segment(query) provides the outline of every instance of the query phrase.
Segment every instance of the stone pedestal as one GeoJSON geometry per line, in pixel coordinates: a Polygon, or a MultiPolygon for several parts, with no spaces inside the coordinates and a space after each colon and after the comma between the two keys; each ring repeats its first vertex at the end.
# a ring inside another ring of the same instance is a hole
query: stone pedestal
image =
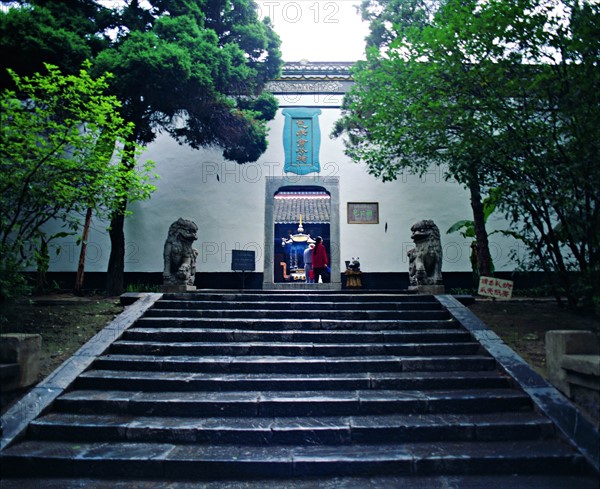
{"type": "Polygon", "coordinates": [[[8,391],[23,388],[36,383],[38,379],[40,368],[41,335],[37,334],[23,334],[13,333],[0,335],[0,363],[10,365],[18,365],[14,376],[2,379],[2,391],[8,391]]]}
{"type": "Polygon", "coordinates": [[[346,282],[346,288],[362,288],[362,280],[361,278],[362,272],[358,271],[350,270],[345,270],[346,282]]]}
{"type": "Polygon", "coordinates": [[[408,290],[414,292],[418,294],[427,295],[438,295],[445,294],[445,285],[420,285],[415,287],[409,287],[408,290]]]}
{"type": "Polygon", "coordinates": [[[167,293],[193,292],[197,290],[196,286],[190,285],[162,285],[161,290],[162,292],[167,293]]]}

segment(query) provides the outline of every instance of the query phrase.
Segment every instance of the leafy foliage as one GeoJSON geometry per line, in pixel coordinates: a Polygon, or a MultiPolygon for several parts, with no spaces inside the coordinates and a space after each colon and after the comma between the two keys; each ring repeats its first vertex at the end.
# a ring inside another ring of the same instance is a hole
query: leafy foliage
{"type": "Polygon", "coordinates": [[[485,275],[492,275],[492,269],[481,194],[487,173],[480,160],[487,156],[481,145],[473,93],[469,91],[472,87],[472,62],[469,54],[452,47],[452,43],[460,42],[460,34],[454,30],[460,26],[460,18],[466,9],[461,2],[439,2],[415,0],[410,2],[363,2],[363,10],[369,8],[367,17],[371,19],[371,47],[367,49],[367,61],[357,63],[354,73],[356,84],[353,90],[345,97],[343,107],[344,115],[335,125],[333,136],[347,136],[346,152],[353,160],[366,162],[369,173],[386,181],[394,180],[403,170],[422,175],[432,164],[443,165],[449,170],[449,174],[470,190],[476,236],[478,269],[485,275]],[[442,16],[455,11],[453,22],[446,22],[442,16]],[[386,29],[385,36],[381,31],[383,25],[386,29]]]}
{"type": "Polygon", "coordinates": [[[273,96],[262,92],[265,83],[279,72],[281,64],[278,39],[268,19],[264,22],[258,21],[254,2],[244,0],[211,2],[162,0],[149,2],[150,8],[144,9],[136,2],[131,2],[121,9],[114,12],[119,26],[119,34],[109,48],[102,51],[95,61],[96,71],[115,73],[110,89],[123,103],[122,114],[136,125],[135,140],[140,143],[151,143],[159,130],[165,130],[183,144],[196,148],[211,145],[223,148],[225,157],[241,163],[256,160],[266,149],[267,140],[266,121],[273,118],[276,102],[273,96]]]}
{"type": "MultiPolygon", "coordinates": [[[[446,232],[448,234],[459,232],[463,238],[473,238],[471,245],[471,254],[470,258],[473,274],[473,284],[476,290],[479,284],[479,279],[482,273],[480,273],[477,252],[477,239],[476,224],[474,220],[460,220],[453,224],[446,232]]],[[[489,195],[482,200],[483,214],[483,222],[486,223],[491,214],[496,210],[497,202],[500,197],[498,189],[490,189],[489,195]]],[[[506,234],[506,231],[496,230],[487,234],[490,236],[496,233],[506,234]]],[[[490,269],[493,273],[495,269],[493,261],[490,256],[490,269]]]]}
{"type": "MultiPolygon", "coordinates": [[[[277,102],[272,95],[262,93],[265,83],[278,74],[282,63],[279,42],[269,19],[259,20],[253,0],[159,0],[115,2],[111,5],[90,0],[63,1],[59,0],[21,0],[18,7],[0,15],[0,38],[12,57],[0,60],[0,65],[27,73],[30,66],[38,66],[51,57],[69,74],[84,59],[91,59],[96,77],[108,72],[115,74],[109,81],[110,92],[121,102],[119,114],[135,126],[124,148],[124,167],[131,170],[135,165],[135,144],[149,144],[162,131],[166,131],[181,143],[196,148],[211,146],[222,148],[224,157],[239,163],[255,161],[267,148],[267,121],[274,117],[277,102]],[[27,39],[23,43],[19,33],[27,39]]],[[[109,292],[115,294],[123,291],[124,246],[123,217],[128,203],[124,198],[111,219],[110,233],[112,245],[109,263],[109,292]]]]}
{"type": "Polygon", "coordinates": [[[12,78],[6,69],[10,69],[22,76],[31,75],[45,70],[44,63],[60,66],[62,73],[77,74],[84,61],[92,58],[100,50],[107,45],[107,39],[101,33],[111,26],[110,11],[93,1],[81,0],[66,2],[61,0],[25,1],[7,1],[8,8],[0,14],[0,44],[3,48],[3,54],[0,60],[0,86],[14,88],[12,78]]]}
{"type": "MultiPolygon", "coordinates": [[[[475,227],[474,220],[459,220],[450,227],[446,232],[448,234],[459,232],[463,238],[476,238],[475,227]]],[[[484,212],[484,221],[487,221],[490,216],[496,209],[496,201],[495,192],[491,191],[489,195],[482,201],[484,212]]]]}
{"type": "MultiPolygon", "coordinates": [[[[119,34],[110,47],[99,54],[96,60],[96,69],[116,73],[111,89],[123,103],[122,112],[126,119],[135,123],[136,131],[132,140],[141,143],[151,143],[159,131],[165,130],[181,143],[195,148],[214,146],[222,148],[224,157],[239,163],[255,161],[267,148],[267,119],[274,116],[275,98],[261,93],[266,81],[278,73],[282,64],[279,49],[279,40],[267,18],[264,22],[258,20],[255,3],[249,0],[222,0],[211,2],[195,0],[156,0],[145,3],[148,9],[133,1],[116,11],[119,34]]],[[[124,243],[122,214],[113,215],[110,233],[112,245],[109,262],[108,289],[112,294],[123,291],[124,243]]]]}
{"type": "Polygon", "coordinates": [[[374,46],[378,48],[388,47],[401,33],[403,29],[410,27],[423,28],[431,23],[434,15],[444,1],[440,0],[362,0],[360,7],[362,19],[370,23],[370,32],[366,40],[368,46],[374,46]]]}
{"type": "MultiPolygon", "coordinates": [[[[496,203],[512,224],[512,234],[527,244],[526,264],[558,276],[557,290],[565,294],[573,307],[579,298],[599,294],[600,241],[598,208],[600,168],[598,161],[600,133],[600,38],[599,34],[600,6],[594,2],[571,0],[491,0],[487,2],[450,0],[441,3],[432,17],[425,2],[408,2],[422,7],[418,22],[407,21],[394,24],[389,38],[369,49],[367,61],[356,65],[356,87],[345,100],[345,114],[336,127],[334,135],[346,134],[348,155],[367,164],[372,174],[391,181],[403,168],[422,173],[430,163],[446,164],[451,175],[470,189],[476,227],[485,221],[479,193],[499,187],[502,198],[496,203]],[[581,279],[574,282],[572,272],[578,272],[581,279]]],[[[381,2],[387,8],[395,2],[381,2]]],[[[384,7],[382,15],[390,14],[384,7]]]]}
{"type": "Polygon", "coordinates": [[[107,81],[105,77],[93,78],[85,68],[77,75],[63,75],[57,67],[47,64],[47,74],[36,74],[30,77],[21,77],[10,71],[16,90],[2,90],[0,102],[2,111],[0,147],[0,243],[2,254],[2,274],[26,264],[33,259],[43,266],[47,256],[47,245],[52,238],[64,236],[64,231],[48,238],[43,231],[43,226],[52,219],[62,220],[73,233],[79,226],[77,215],[92,207],[98,214],[108,215],[126,199],[135,200],[147,198],[153,189],[149,181],[150,161],[142,168],[126,168],[121,164],[120,149],[133,131],[132,124],[127,124],[119,114],[120,103],[114,96],[106,95],[107,81]]]}

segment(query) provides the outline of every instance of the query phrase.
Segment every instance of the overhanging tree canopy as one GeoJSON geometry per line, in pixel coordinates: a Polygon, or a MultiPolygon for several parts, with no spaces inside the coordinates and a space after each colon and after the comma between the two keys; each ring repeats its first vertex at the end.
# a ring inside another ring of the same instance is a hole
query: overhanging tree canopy
{"type": "MultiPolygon", "coordinates": [[[[450,0],[440,3],[430,22],[399,22],[389,27],[388,36],[369,50],[367,61],[356,65],[356,85],[345,101],[345,112],[333,134],[346,134],[348,155],[366,163],[371,174],[392,180],[400,170],[407,168],[420,173],[431,163],[445,164],[451,175],[470,189],[478,244],[486,237],[480,194],[491,188],[498,188],[498,205],[512,222],[513,234],[526,243],[531,265],[559,274],[559,287],[573,306],[579,296],[599,295],[599,183],[598,144],[600,137],[599,4],[585,1],[507,0],[474,1],[450,0]],[[573,282],[572,271],[580,272],[584,280],[573,282]]],[[[422,15],[410,18],[427,19],[429,1],[408,2],[422,6],[422,15]]],[[[381,13],[388,15],[395,2],[381,2],[381,13]]]]}
{"type": "MultiPolygon", "coordinates": [[[[267,140],[266,120],[273,119],[277,105],[275,98],[262,92],[265,83],[276,76],[281,66],[280,42],[268,19],[260,21],[257,16],[255,3],[251,0],[158,0],[117,2],[113,5],[92,0],[78,0],[67,7],[59,0],[33,0],[23,3],[17,13],[0,14],[3,30],[15,30],[15,23],[27,21],[26,32],[34,46],[44,46],[44,30],[37,20],[38,16],[47,16],[49,25],[55,26],[58,39],[74,39],[73,43],[63,43],[62,57],[67,61],[71,57],[91,56],[96,74],[112,72],[111,91],[122,102],[121,115],[136,126],[126,151],[135,143],[146,144],[152,141],[160,131],[166,131],[181,143],[195,147],[212,146],[221,147],[225,158],[241,163],[254,161],[266,150],[267,140]],[[73,17],[82,21],[73,25],[73,17]]],[[[114,214],[110,229],[112,245],[109,266],[109,292],[119,293],[123,288],[124,252],[123,216],[126,206],[125,201],[121,210],[114,214]]],[[[25,51],[17,36],[5,36],[6,46],[15,53],[14,61],[21,54],[31,55],[33,63],[57,52],[61,44],[57,41],[49,54],[41,48],[36,59],[34,48],[25,51]]],[[[131,155],[125,159],[133,166],[131,155]]]]}
{"type": "Polygon", "coordinates": [[[63,75],[55,66],[47,65],[47,73],[22,78],[11,72],[16,90],[2,90],[0,101],[2,112],[0,147],[0,250],[2,257],[0,268],[3,276],[12,274],[11,268],[42,255],[41,244],[45,247],[50,239],[43,233],[43,226],[52,219],[57,219],[73,229],[79,226],[76,216],[89,208],[106,215],[120,207],[123,200],[140,200],[148,197],[153,188],[148,180],[151,163],[146,163],[144,167],[122,168],[119,149],[131,135],[133,128],[119,114],[120,103],[114,96],[106,95],[107,81],[104,77],[95,79],[83,68],[78,75],[63,75]]]}
{"type": "Polygon", "coordinates": [[[95,64],[97,71],[114,73],[113,91],[123,103],[123,116],[136,124],[136,141],[142,143],[151,143],[159,130],[165,130],[181,142],[196,148],[209,145],[222,147],[227,158],[242,163],[256,160],[266,147],[265,119],[274,115],[275,98],[261,93],[266,81],[277,74],[281,65],[278,39],[268,20],[262,22],[257,19],[254,2],[240,0],[232,1],[202,2],[189,0],[148,2],[152,8],[143,8],[133,1],[118,13],[120,31],[113,44],[98,55],[95,64]]]}
{"type": "MultiPolygon", "coordinates": [[[[123,103],[123,113],[126,119],[135,123],[136,129],[134,140],[141,143],[151,143],[159,130],[165,130],[180,142],[196,148],[211,145],[223,148],[225,158],[242,163],[256,160],[267,147],[266,119],[274,117],[276,101],[272,95],[262,94],[264,83],[279,71],[281,64],[278,39],[267,18],[263,23],[257,18],[255,2],[244,0],[204,2],[196,0],[165,0],[149,2],[151,9],[144,9],[136,2],[130,2],[120,13],[119,34],[111,47],[99,54],[96,63],[97,70],[115,72],[114,92],[123,103]]],[[[109,264],[109,290],[114,293],[123,290],[124,242],[122,214],[116,214],[111,223],[112,248],[109,264]]]]}

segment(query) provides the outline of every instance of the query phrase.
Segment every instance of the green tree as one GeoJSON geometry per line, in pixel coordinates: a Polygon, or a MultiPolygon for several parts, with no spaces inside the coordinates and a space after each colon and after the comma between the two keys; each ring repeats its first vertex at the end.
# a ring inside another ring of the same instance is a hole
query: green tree
{"type": "Polygon", "coordinates": [[[511,111],[499,112],[505,123],[494,143],[510,158],[495,169],[498,179],[510,181],[500,205],[511,222],[514,234],[526,244],[527,252],[522,261],[529,265],[553,273],[556,295],[565,294],[571,308],[579,303],[600,302],[600,161],[600,30],[600,5],[596,2],[572,1],[561,4],[568,17],[553,17],[555,11],[548,9],[548,21],[533,31],[535,41],[528,44],[523,59],[529,63],[520,83],[512,79],[507,87],[513,94],[511,111]],[[518,116],[509,117],[516,107],[518,116]],[[532,60],[536,62],[534,68],[530,67],[532,60]]]}
{"type": "MultiPolygon", "coordinates": [[[[179,1],[164,0],[148,2],[153,7],[149,10],[132,1],[120,13],[120,34],[111,47],[100,53],[96,60],[96,69],[115,73],[112,90],[123,102],[122,115],[135,123],[136,131],[130,141],[146,144],[152,141],[160,130],[166,131],[183,144],[196,148],[207,146],[222,147],[224,158],[241,163],[254,161],[265,151],[267,144],[266,119],[274,117],[275,97],[261,92],[265,83],[277,74],[281,65],[279,41],[268,19],[262,22],[257,18],[255,2],[245,0],[203,2],[195,0],[179,1]]],[[[108,272],[108,290],[115,293],[123,290],[124,251],[123,212],[116,212],[112,219],[110,232],[112,245],[108,272]]]]}
{"type": "Polygon", "coordinates": [[[465,33],[460,31],[454,33],[454,21],[468,10],[456,1],[441,2],[415,0],[408,2],[363,2],[363,16],[371,19],[371,47],[367,49],[367,60],[356,65],[354,74],[356,85],[344,99],[343,116],[336,124],[333,135],[347,134],[346,153],[355,160],[365,162],[370,173],[386,181],[395,179],[400,172],[424,173],[431,164],[447,167],[449,175],[465,186],[470,193],[477,247],[478,269],[482,275],[493,275],[482,201],[482,184],[485,179],[485,170],[481,164],[481,158],[485,158],[477,134],[473,87],[471,54],[458,46],[465,33]]]}
{"type": "Polygon", "coordinates": [[[119,115],[120,103],[115,97],[105,94],[108,84],[106,77],[93,78],[85,68],[76,75],[63,75],[57,67],[46,65],[47,73],[21,77],[10,71],[16,89],[4,89],[1,94],[0,183],[0,249],[2,256],[0,271],[4,277],[37,259],[42,264],[47,261],[47,248],[50,240],[65,233],[47,237],[43,226],[52,220],[62,221],[72,232],[80,226],[77,216],[90,207],[100,215],[108,215],[126,199],[135,200],[147,198],[153,189],[148,181],[151,162],[142,167],[124,168],[120,161],[121,148],[130,137],[134,127],[119,115]]]}
{"type": "MultiPolygon", "coordinates": [[[[446,232],[448,234],[459,232],[463,238],[474,238],[470,245],[471,251],[470,259],[473,275],[473,288],[477,288],[481,274],[478,268],[478,261],[477,238],[475,227],[475,221],[467,219],[455,222],[446,232]]],[[[496,208],[496,202],[498,199],[497,192],[493,189],[491,189],[488,196],[482,200],[483,210],[483,215],[484,223],[487,223],[487,221],[496,208]]],[[[490,257],[491,272],[494,273],[495,267],[492,259],[490,257]]],[[[500,230],[496,230],[488,234],[488,237],[496,233],[506,233],[500,230]]]]}
{"type": "Polygon", "coordinates": [[[91,59],[111,41],[104,33],[112,26],[113,21],[110,10],[90,0],[74,0],[67,2],[60,0],[52,0],[30,1],[0,1],[7,6],[0,14],[0,44],[3,49],[3,54],[0,58],[0,88],[13,88],[13,80],[6,69],[11,69],[22,77],[45,71],[44,63],[48,63],[59,67],[64,74],[77,74],[84,61],[91,59]]]}
{"type": "MultiPolygon", "coordinates": [[[[85,45],[93,60],[95,73],[113,72],[110,89],[122,103],[120,111],[125,120],[135,123],[135,128],[124,151],[125,164],[130,167],[135,164],[134,154],[128,150],[136,144],[146,144],[154,140],[158,132],[166,131],[183,144],[196,148],[207,146],[222,147],[225,158],[241,163],[255,161],[267,147],[266,121],[273,118],[277,104],[273,96],[262,92],[265,83],[276,76],[281,66],[280,42],[268,18],[262,21],[257,18],[256,5],[252,0],[160,0],[119,2],[109,8],[101,8],[92,0],[69,2],[71,11],[58,0],[33,0],[19,10],[28,19],[40,9],[52,18],[52,22],[80,39],[89,40],[85,45]],[[82,20],[82,28],[69,27],[73,16],[82,20]]],[[[112,215],[110,231],[112,245],[108,274],[108,289],[112,294],[123,291],[124,265],[124,218],[127,202],[123,200],[121,209],[112,215]]],[[[44,45],[40,33],[31,27],[31,35],[37,43],[44,45]]],[[[18,54],[21,49],[16,39],[10,46],[18,54]]],[[[66,54],[73,53],[65,42],[66,54]]]]}
{"type": "Polygon", "coordinates": [[[585,2],[551,2],[543,0],[491,0],[487,2],[449,0],[440,4],[430,23],[415,25],[394,24],[395,37],[382,48],[370,48],[367,61],[356,65],[356,85],[345,101],[345,113],[333,134],[347,136],[347,153],[356,160],[365,161],[371,174],[392,180],[400,170],[423,171],[430,164],[444,164],[451,175],[470,190],[480,273],[487,274],[490,265],[482,197],[488,189],[499,187],[503,199],[497,203],[513,223],[514,235],[524,240],[537,267],[558,273],[561,285],[573,306],[577,299],[570,272],[576,270],[588,277],[590,268],[597,271],[597,193],[591,189],[597,188],[598,102],[598,5],[585,2]]]}
{"type": "Polygon", "coordinates": [[[423,28],[432,23],[435,13],[446,0],[362,0],[359,8],[362,19],[369,23],[369,33],[366,39],[367,47],[387,48],[401,34],[402,30],[410,27],[423,28]]]}

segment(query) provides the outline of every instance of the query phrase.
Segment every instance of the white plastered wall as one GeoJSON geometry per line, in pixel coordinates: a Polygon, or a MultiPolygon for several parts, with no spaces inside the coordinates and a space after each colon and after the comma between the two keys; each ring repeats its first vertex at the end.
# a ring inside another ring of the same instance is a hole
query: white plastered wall
{"type": "MultiPolygon", "coordinates": [[[[384,183],[368,174],[364,165],[353,163],[343,154],[343,140],[329,138],[333,125],[340,115],[339,106],[341,95],[280,96],[281,107],[270,126],[269,148],[257,162],[240,165],[224,160],[219,149],[196,150],[180,145],[167,135],[159,135],[142,156],[156,162],[155,172],[161,176],[155,183],[157,188],[150,200],[131,204],[129,208],[134,213],[126,219],[126,272],[157,272],[162,270],[162,251],[169,225],[179,217],[195,221],[199,228],[199,239],[195,246],[199,251],[197,272],[230,272],[232,249],[255,250],[257,259],[256,270],[262,272],[265,249],[264,232],[265,181],[268,176],[287,176],[292,185],[296,175],[283,173],[282,108],[292,106],[319,106],[322,111],[319,120],[321,132],[320,175],[311,174],[317,186],[320,178],[331,176],[340,177],[340,262],[358,256],[364,272],[407,272],[406,252],[412,245],[409,227],[419,219],[433,219],[440,229],[444,255],[443,271],[470,271],[469,250],[470,241],[457,234],[448,235],[444,232],[456,221],[472,218],[468,194],[460,185],[445,180],[443,169],[434,167],[422,178],[406,174],[400,175],[396,181],[384,183]],[[347,224],[347,202],[378,202],[380,220],[378,224],[347,224]]],[[[95,222],[89,241],[86,271],[106,271],[110,245],[105,223],[95,222]]],[[[63,252],[51,259],[51,271],[75,271],[77,266],[78,248],[73,237],[57,242],[63,252]]],[[[511,270],[515,267],[508,258],[514,242],[497,234],[490,237],[497,270],[511,270]]],[[[491,229],[507,227],[501,218],[490,219],[491,229]]]]}

